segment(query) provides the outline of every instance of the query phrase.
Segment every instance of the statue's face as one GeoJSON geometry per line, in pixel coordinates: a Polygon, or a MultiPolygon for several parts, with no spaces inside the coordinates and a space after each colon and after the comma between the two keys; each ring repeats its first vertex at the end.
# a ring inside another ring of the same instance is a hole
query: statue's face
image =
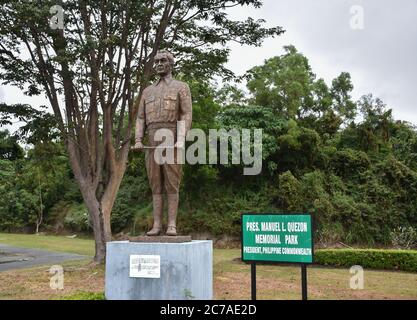
{"type": "Polygon", "coordinates": [[[165,76],[171,72],[172,70],[171,64],[170,63],[166,54],[157,54],[154,59],[154,63],[156,71],[159,76],[165,76]]]}

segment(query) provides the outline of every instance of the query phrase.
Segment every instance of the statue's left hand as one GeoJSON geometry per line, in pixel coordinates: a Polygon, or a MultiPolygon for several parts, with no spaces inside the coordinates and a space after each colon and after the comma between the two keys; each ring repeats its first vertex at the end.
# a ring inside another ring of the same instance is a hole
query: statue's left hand
{"type": "Polygon", "coordinates": [[[144,147],[143,143],[139,141],[137,141],[134,146],[131,147],[131,150],[134,151],[139,151],[143,149],[144,147]]]}

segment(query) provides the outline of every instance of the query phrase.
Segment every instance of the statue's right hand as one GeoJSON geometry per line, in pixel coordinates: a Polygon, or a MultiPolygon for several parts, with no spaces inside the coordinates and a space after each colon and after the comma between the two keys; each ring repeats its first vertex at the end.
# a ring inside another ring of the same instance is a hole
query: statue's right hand
{"type": "Polygon", "coordinates": [[[135,145],[132,148],[131,146],[131,150],[137,150],[139,151],[143,149],[144,147],[143,143],[140,141],[136,141],[135,145]]]}

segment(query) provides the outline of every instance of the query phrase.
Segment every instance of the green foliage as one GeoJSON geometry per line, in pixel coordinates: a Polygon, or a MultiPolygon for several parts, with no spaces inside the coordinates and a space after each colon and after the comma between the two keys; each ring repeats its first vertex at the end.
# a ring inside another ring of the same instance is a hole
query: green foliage
{"type": "Polygon", "coordinates": [[[350,93],[353,89],[353,85],[351,82],[351,78],[349,73],[343,72],[332,82],[331,95],[335,102],[334,110],[343,118],[347,120],[353,120],[356,115],[356,105],[351,99],[350,93]]]}
{"type": "Polygon", "coordinates": [[[360,124],[350,123],[347,129],[342,132],[339,146],[343,146],[365,151],[374,157],[383,157],[392,152],[391,132],[393,128],[394,122],[392,116],[392,110],[387,108],[380,98],[374,99],[370,93],[369,95],[363,96],[357,103],[357,108],[361,110],[364,119],[360,124]]]}
{"type": "Polygon", "coordinates": [[[0,159],[7,160],[11,160],[11,161],[23,158],[24,154],[23,150],[19,145],[17,141],[16,137],[11,137],[9,132],[7,130],[3,131],[0,131],[0,159]]]}
{"type": "Polygon", "coordinates": [[[276,171],[277,167],[274,157],[279,149],[279,145],[277,143],[277,136],[283,133],[287,123],[287,121],[280,117],[270,108],[251,105],[239,107],[229,107],[219,113],[218,118],[219,126],[227,130],[237,129],[240,133],[242,129],[248,129],[252,130],[257,129],[262,129],[262,157],[264,164],[268,169],[268,173],[272,174],[276,171]]]}
{"type": "Polygon", "coordinates": [[[148,206],[151,201],[151,194],[149,189],[145,171],[139,178],[126,175],[121,186],[112,212],[111,224],[113,232],[118,232],[123,230],[132,225],[136,215],[146,206],[148,206]]]}
{"type": "Polygon", "coordinates": [[[406,122],[397,121],[392,127],[391,132],[391,139],[392,144],[393,152],[396,158],[415,171],[417,171],[417,131],[416,127],[406,122]]]}
{"type": "Polygon", "coordinates": [[[127,231],[137,232],[135,230],[145,231],[147,227],[148,223],[141,224],[143,218],[152,211],[149,207],[152,203],[151,190],[150,192],[146,171],[144,157],[144,153],[130,153],[125,175],[123,179],[113,207],[111,221],[111,227],[114,232],[127,231]],[[137,226],[136,223],[139,219],[139,223],[137,226]],[[146,210],[143,208],[149,208],[146,210]]]}
{"type": "Polygon", "coordinates": [[[390,234],[392,243],[393,246],[399,249],[410,249],[417,246],[417,231],[415,228],[411,227],[398,227],[393,230],[390,234]]]}
{"type": "Polygon", "coordinates": [[[12,125],[11,119],[15,118],[24,123],[15,133],[13,139],[23,141],[30,144],[46,143],[59,138],[59,133],[57,129],[57,124],[56,120],[52,114],[43,112],[48,107],[44,106],[40,106],[38,110],[27,104],[21,104],[7,105],[4,103],[0,103],[0,124],[5,125],[12,125]]]}
{"type": "Polygon", "coordinates": [[[66,214],[64,220],[64,226],[69,230],[81,232],[90,231],[90,226],[89,217],[87,209],[84,204],[73,204],[72,202],[66,210],[66,214]]]}
{"type": "Polygon", "coordinates": [[[320,228],[315,234],[315,243],[323,247],[325,247],[330,244],[330,245],[335,244],[340,242],[344,236],[344,232],[343,227],[340,223],[336,223],[332,225],[328,224],[324,226],[320,227],[320,228]]]}
{"type": "Polygon", "coordinates": [[[334,79],[330,88],[323,79],[317,79],[309,63],[308,59],[293,46],[285,46],[285,54],[268,59],[262,66],[257,66],[248,71],[246,75],[248,80],[247,85],[252,97],[249,102],[265,107],[270,107],[281,116],[288,119],[297,119],[308,127],[313,127],[323,133],[335,134],[342,122],[355,119],[357,105],[351,99],[351,93],[353,87],[349,73],[344,72],[334,79]]]}
{"type": "Polygon", "coordinates": [[[271,204],[270,193],[270,189],[266,186],[257,190],[250,190],[250,188],[238,187],[224,187],[219,186],[208,190],[200,190],[198,195],[194,194],[194,198],[185,196],[182,200],[183,204],[180,209],[178,225],[184,233],[200,232],[208,232],[214,235],[225,235],[239,236],[241,228],[240,224],[242,212],[266,212],[276,209],[271,204]]]}
{"type": "MultiPolygon", "coordinates": [[[[79,195],[79,191],[71,189],[75,184],[71,176],[68,159],[63,153],[63,146],[57,143],[48,142],[35,145],[28,153],[25,158],[13,161],[9,160],[1,160],[0,165],[0,229],[5,230],[16,230],[28,227],[33,230],[36,221],[40,221],[42,215],[42,222],[48,222],[49,211],[60,201],[68,198],[66,191],[72,190],[74,195],[79,195]]],[[[71,201],[75,200],[73,196],[69,197],[71,201]]]]}
{"type": "MultiPolygon", "coordinates": [[[[417,228],[417,130],[409,123],[393,120],[391,112],[380,99],[368,95],[353,103],[351,98],[352,82],[349,73],[343,73],[328,86],[322,79],[316,80],[306,57],[292,47],[287,47],[284,54],[267,60],[264,65],[253,68],[248,74],[249,95],[237,87],[227,84],[218,89],[206,79],[196,79],[182,71],[178,76],[189,83],[193,95],[194,127],[208,133],[208,129],[263,129],[263,172],[257,177],[242,176],[242,165],[185,165],[181,186],[178,225],[181,233],[207,232],[216,235],[240,235],[240,213],[245,212],[308,212],[313,215],[316,229],[316,241],[322,245],[340,242],[365,245],[390,245],[394,242],[399,246],[407,243],[410,233],[397,231],[399,226],[417,228]],[[362,121],[352,121],[357,112],[361,113],[362,121]]],[[[40,207],[38,192],[42,191],[45,223],[55,227],[60,222],[74,230],[89,230],[81,197],[69,168],[68,158],[64,156],[63,146],[59,143],[34,138],[37,142],[24,159],[17,150],[16,156],[0,158],[0,228],[10,230],[32,226],[40,207]]],[[[152,226],[152,198],[145,169],[143,153],[130,153],[126,171],[113,207],[112,230],[116,233],[121,231],[139,235],[152,226]]],[[[8,133],[0,137],[0,145],[17,149],[8,133]]],[[[30,118],[31,110],[23,107],[17,110],[22,117],[30,118]]]]}
{"type": "Polygon", "coordinates": [[[303,204],[300,200],[302,196],[301,193],[301,186],[300,182],[296,179],[290,171],[287,171],[279,176],[279,198],[278,203],[279,207],[284,208],[289,211],[300,211],[303,209],[299,207],[303,204]]]}
{"type": "Polygon", "coordinates": [[[292,119],[288,124],[286,133],[278,137],[277,141],[278,145],[277,160],[278,168],[282,171],[290,170],[298,174],[303,172],[305,168],[310,168],[314,167],[319,155],[319,150],[321,146],[321,141],[320,137],[316,131],[311,129],[298,126],[296,122],[292,119]]]}
{"type": "Polygon", "coordinates": [[[364,268],[375,269],[398,270],[410,272],[417,272],[417,251],[407,250],[404,251],[400,250],[394,250],[348,249],[324,249],[315,251],[315,263],[323,265],[339,267],[351,267],[358,264],[364,268]]]}
{"type": "Polygon", "coordinates": [[[256,105],[267,106],[284,115],[289,118],[293,118],[301,113],[302,106],[312,104],[311,85],[315,77],[311,70],[307,58],[297,51],[293,46],[285,47],[285,55],[272,58],[266,61],[264,65],[255,67],[248,71],[248,88],[254,97],[254,102],[256,105]]]}
{"type": "Polygon", "coordinates": [[[370,160],[368,156],[365,152],[353,150],[354,149],[345,149],[337,150],[332,156],[330,160],[330,166],[332,171],[339,176],[344,177],[348,177],[352,178],[352,173],[357,175],[365,172],[370,166],[370,160]]]}
{"type": "Polygon", "coordinates": [[[214,88],[210,84],[205,81],[197,81],[194,79],[186,79],[182,79],[188,83],[189,83],[190,88],[193,99],[193,120],[192,127],[201,129],[207,133],[209,129],[216,128],[217,124],[215,120],[220,108],[220,105],[214,101],[216,94],[214,88]]]}

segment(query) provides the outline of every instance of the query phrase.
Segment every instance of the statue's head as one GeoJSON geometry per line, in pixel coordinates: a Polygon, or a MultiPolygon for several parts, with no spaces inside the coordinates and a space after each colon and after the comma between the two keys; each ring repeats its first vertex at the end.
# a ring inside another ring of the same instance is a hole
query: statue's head
{"type": "Polygon", "coordinates": [[[158,51],[154,58],[154,62],[155,68],[156,71],[159,76],[163,77],[171,73],[173,69],[174,65],[174,57],[169,51],[165,50],[162,50],[158,51]]]}

